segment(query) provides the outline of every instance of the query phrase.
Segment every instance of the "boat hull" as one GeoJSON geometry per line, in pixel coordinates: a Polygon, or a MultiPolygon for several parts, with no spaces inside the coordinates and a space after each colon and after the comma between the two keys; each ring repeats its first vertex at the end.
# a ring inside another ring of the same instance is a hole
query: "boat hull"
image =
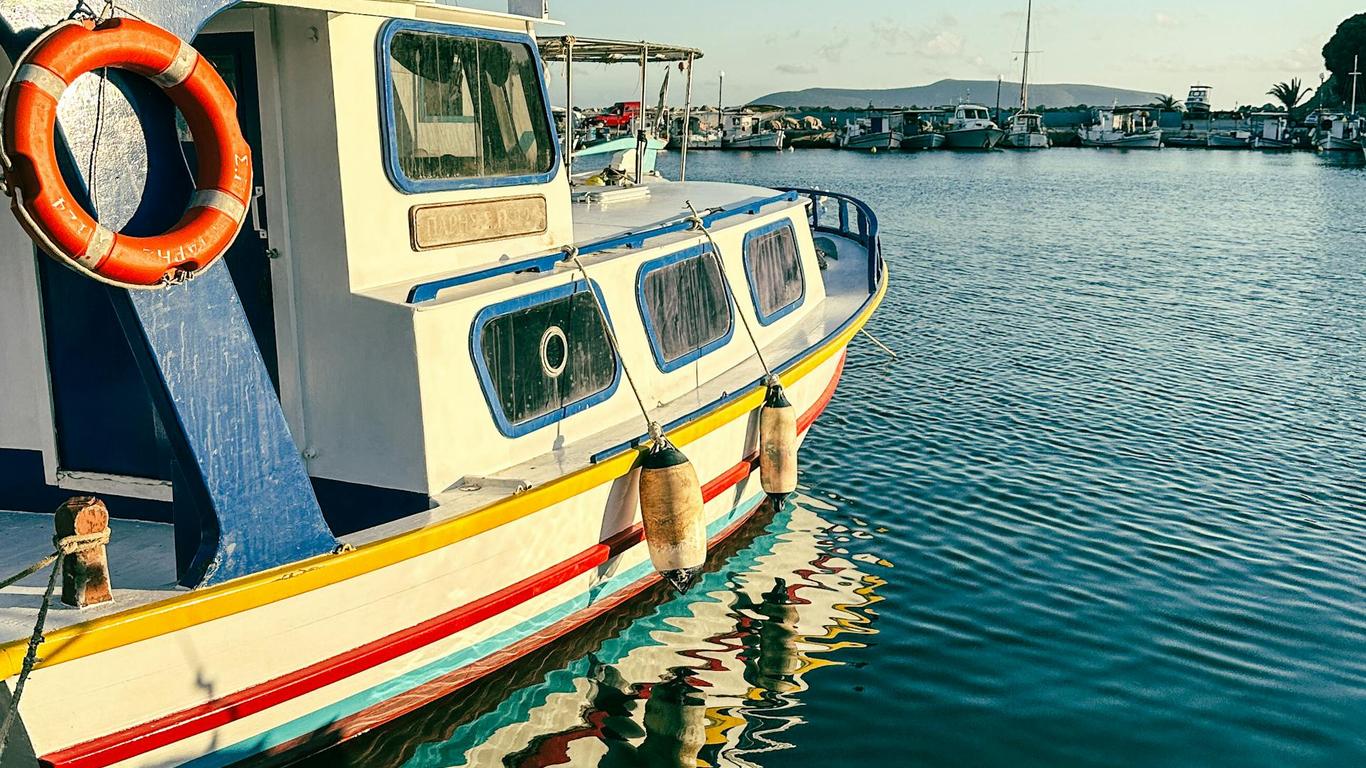
{"type": "MultiPolygon", "coordinates": [[[[187,617],[203,600],[232,600],[232,589],[207,597],[195,592],[176,598],[190,608],[151,606],[145,621],[167,621],[165,632],[37,667],[20,709],[24,736],[10,744],[56,768],[228,765],[242,760],[307,751],[355,736],[444,696],[562,636],[658,582],[638,520],[633,450],[473,513],[343,553],[325,569],[306,565],[260,575],[244,589],[279,589],[282,597],[207,621],[187,617]],[[346,566],[369,557],[398,557],[382,567],[346,566]],[[74,717],[71,692],[79,690],[79,717],[74,717]]],[[[754,440],[761,391],[674,428],[702,480],[708,536],[715,542],[738,528],[764,501],[754,440]]],[[[788,396],[798,410],[798,433],[804,435],[836,392],[848,341],[879,303],[881,290],[837,333],[788,368],[788,396]]],[[[102,631],[129,633],[126,622],[102,631]]]]}
{"type": "Polygon", "coordinates": [[[841,148],[868,150],[868,149],[893,150],[900,148],[903,138],[899,132],[891,131],[865,134],[851,138],[845,138],[841,148]]]}
{"type": "Polygon", "coordinates": [[[1086,147],[1125,149],[1160,149],[1162,145],[1162,136],[1160,130],[1148,133],[1125,135],[1112,138],[1106,137],[1089,137],[1083,134],[1081,138],[1082,145],[1086,147]]]}
{"type": "Polygon", "coordinates": [[[755,150],[778,151],[783,149],[784,137],[783,133],[765,133],[724,139],[722,148],[729,150],[755,150]]]}
{"type": "Polygon", "coordinates": [[[1051,143],[1047,134],[1034,132],[1008,132],[1002,140],[1000,146],[1012,149],[1045,149],[1050,147],[1051,143]]]}
{"type": "Polygon", "coordinates": [[[1254,137],[1252,145],[1253,149],[1265,151],[1286,151],[1294,149],[1293,143],[1287,140],[1280,140],[1270,139],[1263,137],[1254,137]]]}
{"type": "Polygon", "coordinates": [[[990,150],[996,148],[1004,136],[1004,131],[998,128],[972,128],[963,130],[949,131],[944,134],[946,148],[956,150],[990,150]]]}
{"type": "Polygon", "coordinates": [[[1210,149],[1249,149],[1252,145],[1251,139],[1240,137],[1212,134],[1207,137],[1207,144],[1210,149]]]}
{"type": "Polygon", "coordinates": [[[945,145],[946,139],[944,135],[939,133],[922,133],[914,135],[904,135],[901,142],[900,149],[904,151],[927,151],[941,148],[945,145]]]}
{"type": "Polygon", "coordinates": [[[1360,151],[1364,148],[1359,142],[1330,136],[1322,136],[1317,140],[1316,145],[1319,152],[1355,152],[1360,151]]]}

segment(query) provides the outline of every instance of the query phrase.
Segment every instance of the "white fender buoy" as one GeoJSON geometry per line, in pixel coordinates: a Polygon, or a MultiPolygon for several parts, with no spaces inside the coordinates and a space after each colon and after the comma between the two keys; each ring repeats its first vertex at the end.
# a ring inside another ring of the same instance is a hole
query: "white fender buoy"
{"type": "Polygon", "coordinates": [[[797,434],[795,409],[788,400],[780,383],[769,386],[765,402],[760,413],[760,477],[763,490],[770,496],[783,497],[796,490],[797,480],[797,434]]]}
{"type": "Polygon", "coordinates": [[[872,147],[871,150],[871,154],[877,154],[878,152],[878,148],[876,147],[872,147]]]}
{"type": "Polygon", "coordinates": [[[678,593],[685,593],[706,561],[707,548],[702,491],[695,469],[684,454],[667,441],[662,441],[646,454],[641,466],[639,482],[639,498],[646,541],[653,566],[678,593]]]}

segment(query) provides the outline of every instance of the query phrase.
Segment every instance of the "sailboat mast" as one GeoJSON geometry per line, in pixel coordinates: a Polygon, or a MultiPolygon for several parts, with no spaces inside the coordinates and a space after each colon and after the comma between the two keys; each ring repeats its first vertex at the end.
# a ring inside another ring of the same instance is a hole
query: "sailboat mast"
{"type": "Polygon", "coordinates": [[[1029,107],[1028,100],[1028,85],[1029,63],[1032,23],[1032,0],[1028,0],[1027,9],[1026,37],[1023,58],[1023,63],[1021,89],[1021,112],[1028,112],[1029,107]]]}

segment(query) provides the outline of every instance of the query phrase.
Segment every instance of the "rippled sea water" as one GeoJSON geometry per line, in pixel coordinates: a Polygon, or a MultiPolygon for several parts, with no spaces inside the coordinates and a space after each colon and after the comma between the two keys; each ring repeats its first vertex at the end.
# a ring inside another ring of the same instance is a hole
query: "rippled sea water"
{"type": "Polygon", "coordinates": [[[804,447],[803,497],[761,516],[719,556],[716,568],[687,599],[654,590],[630,608],[453,698],[316,759],[317,765],[1193,766],[1366,766],[1366,169],[1325,163],[1314,156],[1176,151],[1121,153],[1062,149],[1039,153],[879,155],[810,151],[779,155],[696,153],[688,158],[691,177],[850,191],[875,206],[893,282],[871,332],[899,354],[893,362],[857,339],[838,395],[804,447]]]}

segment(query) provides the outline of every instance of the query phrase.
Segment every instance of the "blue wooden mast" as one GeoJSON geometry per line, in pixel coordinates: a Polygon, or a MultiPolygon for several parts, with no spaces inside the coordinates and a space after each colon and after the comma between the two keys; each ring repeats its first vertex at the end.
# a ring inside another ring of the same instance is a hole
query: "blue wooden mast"
{"type": "MultiPolygon", "coordinates": [[[[219,263],[188,283],[160,290],[140,291],[106,288],[171,447],[177,560],[180,583],[191,587],[213,584],[335,550],[338,544],[323,517],[299,450],[289,432],[279,400],[226,265],[219,263]]],[[[158,173],[181,165],[171,103],[155,87],[135,76],[111,73],[105,99],[124,99],[133,110],[97,109],[95,103],[64,104],[62,130],[91,133],[98,117],[105,137],[144,135],[148,155],[130,151],[124,159],[148,178],[141,202],[116,190],[95,190],[100,217],[150,229],[168,229],[182,214],[192,189],[186,174],[158,173]]],[[[0,4],[0,43],[12,63],[44,29],[79,11],[104,11],[104,3],[78,4],[54,0],[0,4]]],[[[115,15],[134,15],[190,40],[213,15],[234,4],[236,0],[120,0],[115,15]]],[[[68,154],[62,160],[75,195],[90,192],[79,163],[68,154]]]]}

